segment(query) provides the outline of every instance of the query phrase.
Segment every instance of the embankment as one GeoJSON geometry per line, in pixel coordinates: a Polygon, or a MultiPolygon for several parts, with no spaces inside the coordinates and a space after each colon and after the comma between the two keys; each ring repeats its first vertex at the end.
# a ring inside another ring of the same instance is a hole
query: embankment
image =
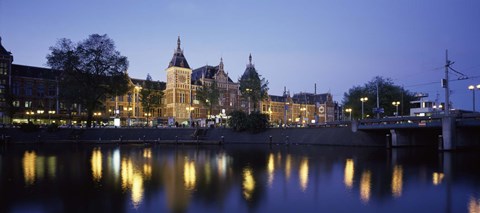
{"type": "MultiPolygon", "coordinates": [[[[345,146],[385,146],[385,135],[377,133],[356,132],[352,132],[350,128],[289,128],[285,129],[277,128],[267,129],[266,131],[258,133],[240,132],[235,132],[228,128],[203,129],[202,135],[199,137],[199,141],[213,143],[222,141],[225,143],[251,143],[298,144],[338,145],[345,146]]],[[[19,143],[52,142],[92,142],[97,143],[120,142],[154,142],[161,143],[184,142],[197,142],[195,135],[196,129],[192,128],[103,128],[81,129],[58,129],[53,132],[49,132],[43,129],[33,132],[25,132],[17,128],[6,128],[0,129],[0,133],[8,142],[19,143]]]]}

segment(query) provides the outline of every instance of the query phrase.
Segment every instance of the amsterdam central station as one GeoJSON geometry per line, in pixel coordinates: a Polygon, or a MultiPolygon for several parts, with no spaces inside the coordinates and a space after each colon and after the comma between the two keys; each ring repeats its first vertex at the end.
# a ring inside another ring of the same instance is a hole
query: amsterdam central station
{"type": "MultiPolygon", "coordinates": [[[[239,83],[233,80],[225,69],[222,58],[217,66],[204,66],[192,69],[183,53],[180,38],[177,39],[177,47],[170,62],[165,70],[167,82],[160,82],[164,94],[159,107],[147,112],[142,107],[139,93],[146,80],[130,78],[131,91],[122,96],[110,97],[103,101],[104,109],[93,113],[95,123],[99,126],[167,126],[177,124],[187,127],[191,121],[203,126],[213,122],[219,125],[225,124],[229,113],[235,110],[241,110],[247,112],[253,110],[252,103],[242,96],[239,89],[239,83]],[[220,93],[218,103],[208,116],[208,109],[197,99],[196,92],[203,85],[209,85],[216,82],[220,93]]],[[[2,46],[0,37],[0,113],[3,124],[20,124],[30,122],[41,124],[75,125],[80,126],[85,123],[87,114],[84,108],[80,104],[75,104],[69,109],[63,104],[59,94],[62,92],[58,82],[59,71],[45,68],[14,64],[13,55],[2,46]]],[[[338,119],[338,106],[332,99],[332,95],[328,93],[319,94],[302,92],[291,95],[288,91],[281,95],[268,95],[268,98],[258,103],[260,112],[267,114],[272,127],[283,124],[299,126],[303,126],[328,122],[338,119]]],[[[250,56],[244,74],[250,72],[257,72],[250,56]]]]}

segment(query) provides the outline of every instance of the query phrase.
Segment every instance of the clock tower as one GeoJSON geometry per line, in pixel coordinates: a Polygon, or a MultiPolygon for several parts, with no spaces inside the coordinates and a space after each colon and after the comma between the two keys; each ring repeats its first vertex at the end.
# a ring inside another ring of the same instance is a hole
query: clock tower
{"type": "Polygon", "coordinates": [[[180,47],[181,43],[179,36],[177,42],[177,47],[169,64],[167,70],[166,68],[167,80],[165,93],[166,109],[166,117],[173,118],[180,123],[184,121],[189,120],[190,114],[187,109],[187,108],[191,106],[192,89],[191,88],[191,77],[192,71],[183,53],[183,51],[180,47]]]}

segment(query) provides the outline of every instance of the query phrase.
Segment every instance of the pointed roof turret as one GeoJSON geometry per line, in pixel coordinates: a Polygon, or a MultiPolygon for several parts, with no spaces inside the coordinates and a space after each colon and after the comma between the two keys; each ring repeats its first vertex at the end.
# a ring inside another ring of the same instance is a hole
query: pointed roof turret
{"type": "Polygon", "coordinates": [[[181,44],[180,36],[178,36],[177,43],[177,48],[174,52],[174,54],[171,61],[170,62],[168,67],[181,67],[190,69],[189,65],[183,53],[183,51],[180,46],[181,44]]]}
{"type": "Polygon", "coordinates": [[[224,71],[224,68],[223,59],[221,56],[221,60],[219,66],[219,71],[224,71]]]}
{"type": "Polygon", "coordinates": [[[11,55],[11,52],[7,51],[3,46],[1,42],[2,40],[0,36],[0,55],[11,55]]]}
{"type": "Polygon", "coordinates": [[[254,65],[252,63],[252,57],[250,53],[249,58],[249,64],[247,64],[246,68],[241,78],[241,79],[254,78],[258,78],[258,74],[256,70],[254,65]]]}

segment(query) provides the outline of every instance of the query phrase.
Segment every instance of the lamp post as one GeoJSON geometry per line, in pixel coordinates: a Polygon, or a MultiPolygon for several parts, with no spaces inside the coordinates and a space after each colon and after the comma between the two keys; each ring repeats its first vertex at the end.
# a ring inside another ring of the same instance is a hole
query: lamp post
{"type": "MultiPolygon", "coordinates": [[[[37,114],[39,114],[39,116],[41,116],[44,112],[44,110],[37,110],[37,114]]],[[[38,117],[39,121],[41,118],[41,117],[38,117]]]]}
{"type": "Polygon", "coordinates": [[[245,89],[248,95],[248,114],[250,114],[250,92],[253,90],[249,88],[247,88],[245,89]]]}
{"type": "Polygon", "coordinates": [[[392,105],[396,107],[396,112],[395,114],[398,118],[398,106],[400,105],[400,101],[394,101],[393,100],[392,105]]]}
{"type": "Polygon", "coordinates": [[[50,110],[48,111],[49,117],[49,122],[51,125],[51,115],[55,114],[55,111],[54,110],[50,110]]]}
{"type": "Polygon", "coordinates": [[[351,108],[348,108],[344,110],[349,113],[349,119],[351,122],[352,109],[351,108]]]}
{"type": "Polygon", "coordinates": [[[368,101],[368,98],[366,97],[361,97],[363,98],[360,98],[361,103],[362,102],[361,108],[362,106],[362,119],[364,119],[364,102],[368,101]]]}
{"type": "Polygon", "coordinates": [[[35,113],[32,111],[26,111],[27,118],[27,122],[30,122],[30,116],[33,117],[35,113]]]}
{"type": "Polygon", "coordinates": [[[303,126],[304,126],[306,114],[306,107],[303,107],[299,110],[304,111],[304,116],[301,117],[303,117],[302,122],[303,126]]]}
{"type": "Polygon", "coordinates": [[[150,115],[151,117],[151,113],[149,111],[148,113],[144,113],[144,116],[146,116],[147,126],[149,126],[149,119],[148,119],[150,115]]]}
{"type": "Polygon", "coordinates": [[[476,111],[475,102],[475,89],[479,89],[480,91],[480,84],[479,84],[475,86],[473,85],[471,85],[467,88],[472,91],[472,96],[473,102],[472,100],[473,105],[472,110],[474,112],[476,111]]]}
{"type": "Polygon", "coordinates": [[[186,109],[189,114],[190,127],[191,125],[192,127],[192,112],[194,109],[194,107],[188,106],[190,107],[186,107],[186,109]]]}

